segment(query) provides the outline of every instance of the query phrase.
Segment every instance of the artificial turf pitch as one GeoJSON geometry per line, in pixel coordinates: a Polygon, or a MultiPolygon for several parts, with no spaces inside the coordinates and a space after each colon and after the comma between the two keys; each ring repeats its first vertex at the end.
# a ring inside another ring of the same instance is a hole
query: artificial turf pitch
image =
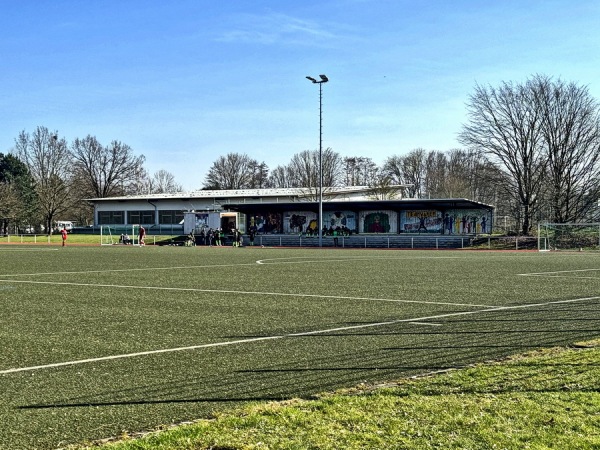
{"type": "Polygon", "coordinates": [[[567,344],[600,336],[600,255],[584,253],[365,250],[111,246],[103,247],[0,246],[0,449],[60,448],[67,445],[204,417],[244,402],[308,396],[365,382],[373,383],[455,367],[496,358],[533,348],[567,344]]]}

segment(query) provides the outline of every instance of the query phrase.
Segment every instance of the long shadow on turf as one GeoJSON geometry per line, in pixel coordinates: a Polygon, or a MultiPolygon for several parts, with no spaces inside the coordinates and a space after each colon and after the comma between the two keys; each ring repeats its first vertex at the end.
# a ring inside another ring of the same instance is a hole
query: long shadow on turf
{"type": "MultiPolygon", "coordinates": [[[[329,337],[378,336],[420,336],[443,335],[476,335],[507,334],[526,334],[524,333],[535,334],[549,333],[558,334],[573,334],[574,332],[589,333],[596,333],[600,332],[600,328],[584,329],[580,328],[576,330],[569,329],[565,330],[547,329],[540,329],[536,330],[528,329],[492,330],[487,331],[483,330],[466,331],[462,330],[451,330],[444,329],[441,331],[429,331],[385,332],[361,333],[354,332],[348,333],[322,333],[310,335],[292,336],[286,336],[286,339],[300,339],[329,337]]],[[[225,336],[220,336],[224,339],[249,339],[271,337],[268,335],[229,335],[225,336]]]]}
{"type": "Polygon", "coordinates": [[[45,404],[23,405],[15,408],[21,410],[40,409],[67,408],[90,407],[113,406],[141,405],[164,404],[206,403],[236,403],[260,401],[282,401],[283,397],[273,397],[263,396],[265,397],[243,398],[208,398],[186,399],[145,400],[131,401],[99,402],[70,403],[60,404],[45,404]]]}
{"type": "MultiPolygon", "coordinates": [[[[283,401],[283,397],[266,397],[244,398],[232,398],[228,399],[220,398],[176,399],[135,401],[105,402],[88,403],[24,405],[15,408],[21,410],[38,410],[51,409],[74,408],[97,407],[127,406],[132,405],[173,404],[198,403],[236,403],[270,401],[283,401]]],[[[523,393],[553,393],[568,392],[572,394],[576,392],[587,393],[591,392],[596,393],[600,392],[598,388],[577,389],[559,388],[551,389],[547,388],[537,389],[530,389],[524,390],[520,388],[503,388],[497,389],[491,388],[485,389],[466,389],[462,388],[461,393],[491,393],[496,394],[516,392],[523,393]]],[[[426,396],[431,397],[443,395],[447,395],[447,392],[427,392],[418,394],[421,396],[426,396]]],[[[412,395],[409,393],[397,393],[401,396],[407,396],[412,395]]],[[[314,397],[310,396],[303,398],[308,400],[314,397]]],[[[327,369],[330,370],[338,370],[336,369],[327,369]]]]}

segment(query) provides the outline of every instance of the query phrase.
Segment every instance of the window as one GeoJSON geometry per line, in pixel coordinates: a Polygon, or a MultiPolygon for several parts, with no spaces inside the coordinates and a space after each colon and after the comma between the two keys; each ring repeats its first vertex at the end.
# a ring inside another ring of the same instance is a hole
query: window
{"type": "Polygon", "coordinates": [[[158,211],[159,219],[159,224],[163,225],[164,224],[168,225],[173,224],[180,224],[184,219],[184,215],[183,211],[177,210],[164,210],[162,211],[158,211]]]}
{"type": "Polygon", "coordinates": [[[154,216],[154,210],[147,210],[143,211],[127,211],[127,224],[135,224],[152,225],[155,223],[154,216]]]}
{"type": "Polygon", "coordinates": [[[124,211],[98,211],[98,225],[122,224],[124,224],[124,211]]]}

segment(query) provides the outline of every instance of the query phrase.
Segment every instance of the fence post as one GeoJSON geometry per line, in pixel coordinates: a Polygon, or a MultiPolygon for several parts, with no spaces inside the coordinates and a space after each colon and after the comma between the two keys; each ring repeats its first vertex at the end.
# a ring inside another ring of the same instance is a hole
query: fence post
{"type": "Polygon", "coordinates": [[[437,236],[436,239],[436,249],[439,249],[439,241],[438,243],[439,238],[437,236]]]}

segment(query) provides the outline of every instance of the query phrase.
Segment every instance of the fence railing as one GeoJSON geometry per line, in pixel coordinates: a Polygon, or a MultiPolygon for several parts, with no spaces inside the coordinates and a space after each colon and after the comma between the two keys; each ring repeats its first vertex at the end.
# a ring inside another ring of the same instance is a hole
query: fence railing
{"type": "Polygon", "coordinates": [[[534,236],[482,236],[471,239],[471,247],[475,248],[499,250],[538,250],[538,238],[534,236]]]}
{"type": "Polygon", "coordinates": [[[49,235],[47,234],[9,234],[2,236],[6,241],[8,243],[50,243],[61,239],[60,234],[49,235]]]}
{"type": "MultiPolygon", "coordinates": [[[[470,238],[466,236],[396,235],[352,235],[350,236],[340,236],[336,238],[332,236],[323,236],[322,241],[322,247],[359,248],[380,248],[433,249],[464,248],[470,246],[470,238]]],[[[279,234],[255,235],[253,246],[276,247],[319,247],[319,237],[279,234]]],[[[196,245],[209,245],[211,244],[196,236],[196,245]]],[[[243,245],[252,245],[248,236],[243,235],[243,245]]],[[[231,245],[233,241],[230,236],[226,236],[223,245],[231,245]]]]}
{"type": "MultiPolygon", "coordinates": [[[[502,250],[538,250],[538,241],[536,236],[472,236],[460,235],[456,236],[440,235],[372,235],[366,234],[362,235],[340,236],[336,238],[329,236],[322,236],[322,247],[357,248],[422,249],[459,249],[464,248],[502,250]]],[[[302,247],[306,248],[319,247],[319,237],[279,234],[255,235],[254,246],[277,247],[302,247]]],[[[188,237],[177,232],[168,234],[166,229],[160,230],[152,229],[146,239],[146,245],[184,245],[188,237]]],[[[11,234],[0,237],[0,242],[15,243],[28,243],[47,244],[60,242],[60,235],[54,234],[50,236],[46,234],[11,234]]],[[[223,241],[223,245],[232,245],[232,237],[227,235],[223,241]]],[[[210,245],[196,235],[196,245],[210,245]]],[[[250,245],[249,236],[243,235],[243,245],[250,245]]],[[[118,242],[118,233],[112,236],[118,242]]],[[[98,232],[98,243],[100,243],[100,236],[98,232]]],[[[76,238],[68,240],[75,242],[76,238]]]]}

